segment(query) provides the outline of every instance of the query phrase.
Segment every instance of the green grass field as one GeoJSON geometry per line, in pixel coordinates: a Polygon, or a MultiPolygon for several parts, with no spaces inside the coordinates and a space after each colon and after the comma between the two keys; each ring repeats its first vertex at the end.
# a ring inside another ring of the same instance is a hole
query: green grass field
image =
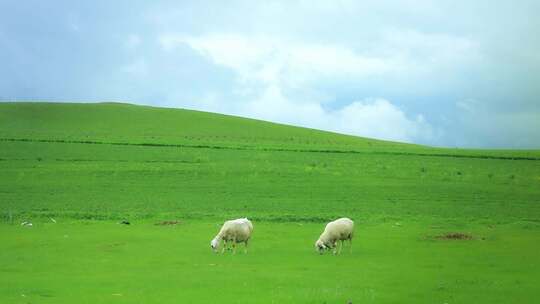
{"type": "Polygon", "coordinates": [[[477,150],[436,148],[367,139],[228,116],[192,111],[114,104],[0,103],[0,303],[333,303],[455,303],[535,303],[540,294],[540,150],[477,150]],[[208,244],[226,219],[246,216],[253,220],[255,228],[249,254],[215,255],[208,244]],[[313,246],[326,221],[345,215],[356,221],[356,235],[353,253],[317,255],[313,246]],[[457,240],[440,237],[452,233],[464,233],[472,239],[457,240]],[[177,225],[154,225],[165,220],[179,220],[177,225]],[[131,226],[117,224],[122,218],[131,221],[131,226]],[[33,227],[19,226],[22,221],[32,221],[33,227]]]}

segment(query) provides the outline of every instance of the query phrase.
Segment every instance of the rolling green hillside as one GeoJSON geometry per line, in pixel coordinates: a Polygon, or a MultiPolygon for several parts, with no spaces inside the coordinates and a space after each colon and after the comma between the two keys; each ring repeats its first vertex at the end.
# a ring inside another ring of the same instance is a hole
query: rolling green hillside
{"type": "Polygon", "coordinates": [[[238,117],[189,110],[160,108],[117,103],[83,104],[53,103],[0,103],[0,139],[7,140],[60,141],[150,145],[232,148],[240,149],[293,150],[321,152],[376,153],[407,153],[460,156],[524,158],[540,159],[540,150],[499,150],[439,149],[416,145],[362,138],[238,117]]]}
{"type": "Polygon", "coordinates": [[[4,216],[16,214],[35,214],[97,218],[146,217],[167,214],[190,217],[233,215],[246,215],[275,220],[320,220],[346,214],[368,219],[391,217],[422,217],[521,220],[540,218],[540,164],[538,151],[517,151],[436,149],[422,146],[380,141],[229,116],[194,111],[156,108],[112,103],[98,104],[0,103],[0,178],[3,188],[0,194],[0,206],[4,216]]]}
{"type": "Polygon", "coordinates": [[[382,147],[394,149],[411,145],[364,139],[303,128],[294,127],[250,119],[189,110],[160,108],[116,103],[84,104],[19,103],[0,103],[0,136],[4,138],[29,138],[33,139],[87,141],[126,143],[144,143],[174,145],[210,145],[215,146],[260,148],[264,147],[281,148],[307,148],[322,149],[326,148],[345,149],[372,147],[382,147]]]}
{"type": "Polygon", "coordinates": [[[443,149],[374,140],[209,113],[118,104],[0,103],[0,303],[349,303],[537,303],[540,280],[540,151],[443,149]],[[226,218],[249,217],[255,225],[249,254],[212,254],[208,244],[226,218]],[[354,250],[338,256],[316,254],[313,245],[327,221],[344,215],[355,220],[354,250]],[[132,225],[118,224],[124,218],[132,225]],[[20,225],[27,220],[34,225],[20,225]]]}

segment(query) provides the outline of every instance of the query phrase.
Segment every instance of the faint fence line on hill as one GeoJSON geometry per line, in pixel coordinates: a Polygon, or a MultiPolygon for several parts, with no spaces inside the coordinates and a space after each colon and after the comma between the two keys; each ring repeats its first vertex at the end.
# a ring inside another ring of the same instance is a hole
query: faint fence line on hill
{"type": "Polygon", "coordinates": [[[122,146],[156,147],[213,149],[236,150],[250,150],[257,151],[282,152],[317,153],[351,154],[374,155],[391,155],[414,156],[439,157],[460,158],[487,159],[503,160],[540,161],[540,157],[526,156],[483,155],[440,153],[412,152],[394,151],[378,151],[374,150],[370,151],[346,150],[320,149],[302,149],[288,148],[266,147],[234,146],[204,145],[177,144],[155,143],[141,143],[119,142],[108,142],[84,140],[43,139],[13,138],[0,138],[0,141],[13,142],[31,142],[54,143],[77,144],[111,145],[122,146]]]}

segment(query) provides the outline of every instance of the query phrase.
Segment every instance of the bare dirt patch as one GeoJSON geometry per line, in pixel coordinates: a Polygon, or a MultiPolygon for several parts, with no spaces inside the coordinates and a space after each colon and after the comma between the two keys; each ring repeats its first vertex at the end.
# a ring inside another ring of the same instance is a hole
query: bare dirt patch
{"type": "Polygon", "coordinates": [[[177,225],[181,223],[180,221],[176,220],[172,220],[168,221],[164,221],[156,223],[155,224],[155,225],[162,226],[177,225]]]}
{"type": "Polygon", "coordinates": [[[473,236],[469,234],[453,232],[452,233],[448,233],[441,235],[435,236],[435,239],[442,240],[472,240],[473,238],[473,236]]]}

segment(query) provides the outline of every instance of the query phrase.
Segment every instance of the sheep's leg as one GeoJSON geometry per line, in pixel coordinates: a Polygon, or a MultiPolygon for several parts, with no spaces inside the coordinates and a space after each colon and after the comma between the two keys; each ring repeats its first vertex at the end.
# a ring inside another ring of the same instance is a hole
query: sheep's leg
{"type": "Polygon", "coordinates": [[[248,238],[245,242],[245,254],[249,253],[248,252],[248,243],[249,239],[248,238]]]}
{"type": "Polygon", "coordinates": [[[336,255],[338,247],[337,249],[337,245],[338,246],[337,242],[334,242],[333,245],[333,255],[336,255]]]}
{"type": "Polygon", "coordinates": [[[349,245],[349,250],[352,255],[352,235],[349,239],[350,247],[349,245]]]}
{"type": "Polygon", "coordinates": [[[232,249],[234,255],[236,252],[236,239],[235,237],[232,241],[232,249]]]}
{"type": "Polygon", "coordinates": [[[227,240],[223,240],[223,246],[221,251],[222,255],[225,251],[227,246],[227,240]]]}

